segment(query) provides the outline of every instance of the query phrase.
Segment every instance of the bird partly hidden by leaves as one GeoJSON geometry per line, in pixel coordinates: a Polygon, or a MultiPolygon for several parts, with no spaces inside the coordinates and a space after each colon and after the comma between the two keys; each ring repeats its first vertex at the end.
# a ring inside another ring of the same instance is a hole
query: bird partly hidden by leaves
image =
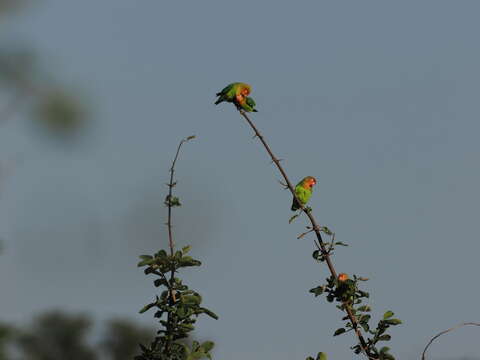
{"type": "Polygon", "coordinates": [[[234,104],[239,110],[242,109],[248,112],[258,112],[255,108],[256,104],[252,98],[248,96],[251,92],[251,86],[245,83],[237,82],[228,85],[215,95],[219,98],[215,102],[216,106],[222,102],[229,102],[234,104]]]}
{"type": "MultiPolygon", "coordinates": [[[[295,188],[295,193],[302,206],[305,206],[308,202],[313,192],[313,186],[316,185],[316,179],[311,176],[307,176],[298,183],[295,188]]],[[[296,211],[301,207],[294,196],[291,208],[292,211],[296,211]]]]}

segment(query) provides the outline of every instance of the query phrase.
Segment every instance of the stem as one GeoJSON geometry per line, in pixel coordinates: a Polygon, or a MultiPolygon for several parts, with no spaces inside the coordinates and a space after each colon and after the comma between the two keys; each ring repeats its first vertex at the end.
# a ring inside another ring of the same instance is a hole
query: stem
{"type": "Polygon", "coordinates": [[[193,135],[188,137],[181,140],[179,144],[173,161],[170,170],[170,182],[167,184],[169,188],[169,193],[167,197],[168,216],[167,223],[169,239],[170,254],[173,256],[174,252],[174,244],[172,226],[172,197],[173,187],[177,184],[174,181],[174,175],[176,162],[178,158],[180,150],[183,144],[195,138],[195,136],[193,135]]]}
{"type": "Polygon", "coordinates": [[[480,326],[480,323],[470,322],[465,322],[467,323],[462,323],[455,326],[446,330],[442,331],[433,337],[428,343],[423,351],[421,359],[424,360],[426,359],[426,354],[427,350],[429,347],[433,342],[436,339],[440,336],[444,334],[452,331],[457,329],[458,328],[465,326],[471,325],[472,326],[480,326]]]}
{"type": "MultiPolygon", "coordinates": [[[[326,248],[320,232],[320,227],[310,211],[307,211],[297,197],[294,188],[282,166],[280,164],[280,160],[276,158],[262,135],[244,111],[240,109],[239,112],[245,119],[253,130],[255,134],[259,139],[282,175],[286,183],[288,188],[299,205],[303,213],[305,213],[311,222],[312,228],[316,235],[317,241],[314,241],[315,245],[321,252],[325,259],[327,265],[331,274],[335,278],[337,278],[337,273],[334,267],[330,256],[326,248]]],[[[346,303],[343,303],[345,310],[359,340],[362,350],[367,357],[371,359],[377,358],[369,352],[367,343],[366,342],[359,327],[357,319],[353,313],[350,305],[346,303]]]]}
{"type": "MultiPolygon", "coordinates": [[[[170,170],[170,180],[168,184],[169,190],[166,203],[168,208],[168,214],[167,223],[170,253],[172,264],[172,268],[169,281],[167,281],[168,290],[170,294],[169,298],[170,306],[174,305],[176,301],[174,286],[174,276],[175,270],[173,265],[174,259],[174,243],[172,225],[172,203],[173,187],[177,184],[174,181],[174,175],[176,162],[178,158],[180,150],[183,144],[188,141],[194,138],[194,136],[189,136],[189,137],[182,139],[179,144],[173,161],[170,170]]],[[[167,339],[167,343],[165,347],[166,352],[169,353],[170,351],[171,343],[173,340],[171,334],[174,318],[173,320],[172,316],[170,312],[168,314],[166,330],[168,335],[167,339]]],[[[162,277],[166,280],[165,276],[162,277]]]]}

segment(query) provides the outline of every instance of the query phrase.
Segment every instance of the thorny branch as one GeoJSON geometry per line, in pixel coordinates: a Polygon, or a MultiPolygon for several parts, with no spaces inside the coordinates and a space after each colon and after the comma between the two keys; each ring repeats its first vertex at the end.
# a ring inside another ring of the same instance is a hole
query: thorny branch
{"type": "MultiPolygon", "coordinates": [[[[168,230],[169,245],[171,258],[173,259],[174,253],[174,243],[172,225],[172,206],[178,206],[178,200],[174,204],[173,193],[173,187],[177,184],[174,180],[174,175],[176,162],[178,158],[179,154],[181,148],[184,143],[195,138],[195,136],[189,136],[189,137],[182,139],[179,144],[173,161],[170,170],[170,182],[166,185],[170,188],[165,202],[167,206],[168,210],[167,226],[168,230]]],[[[176,297],[174,289],[173,291],[175,270],[174,271],[173,265],[170,276],[170,280],[171,281],[167,282],[169,290],[170,295],[169,297],[170,305],[173,305],[176,301],[176,297]]],[[[172,320],[169,314],[167,321],[167,332],[171,330],[172,324],[172,320]]],[[[166,350],[169,351],[170,345],[167,345],[166,350]]]]}
{"type": "MultiPolygon", "coordinates": [[[[331,274],[335,278],[337,278],[337,273],[334,267],[331,259],[321,235],[321,229],[311,212],[306,210],[306,209],[299,200],[296,195],[294,188],[282,166],[280,164],[280,160],[276,158],[263,136],[243,110],[239,109],[239,113],[243,116],[255,133],[255,137],[259,138],[259,139],[270,156],[273,162],[277,167],[284,179],[288,188],[300,206],[302,212],[304,212],[309,219],[312,225],[312,229],[315,233],[317,238],[314,242],[316,246],[321,252],[325,259],[327,265],[331,274]]],[[[355,332],[359,340],[363,352],[369,359],[377,359],[374,355],[369,352],[367,344],[360,329],[358,322],[349,305],[344,303],[345,310],[355,332]]]]}
{"type": "Polygon", "coordinates": [[[188,137],[181,140],[179,144],[173,161],[170,170],[170,180],[167,185],[169,188],[169,192],[167,197],[166,202],[168,209],[168,217],[167,222],[169,241],[170,254],[173,256],[174,252],[174,244],[172,226],[172,207],[175,206],[172,195],[173,191],[173,187],[177,184],[174,181],[174,175],[176,162],[178,158],[180,150],[183,144],[195,138],[195,136],[193,135],[188,137]]]}

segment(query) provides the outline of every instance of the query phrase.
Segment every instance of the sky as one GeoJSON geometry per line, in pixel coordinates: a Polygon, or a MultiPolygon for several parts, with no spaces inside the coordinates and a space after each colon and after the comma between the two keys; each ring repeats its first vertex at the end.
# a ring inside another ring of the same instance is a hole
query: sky
{"type": "MultiPolygon", "coordinates": [[[[308,223],[302,218],[289,225],[291,195],[279,185],[280,175],[247,125],[230,104],[213,105],[215,93],[232,81],[251,83],[259,112],[251,116],[294,182],[310,174],[318,180],[311,203],[316,219],[336,232],[337,239],[351,246],[339,249],[333,258],[337,271],[369,277],[364,289],[370,292],[374,321],[390,309],[405,323],[392,330],[391,352],[401,359],[418,359],[428,340],[437,332],[464,321],[479,321],[477,276],[480,165],[479,121],[480,43],[479,2],[434,0],[390,2],[376,1],[195,1],[49,0],[35,2],[10,18],[0,18],[0,41],[34,48],[48,77],[76,91],[89,107],[89,126],[82,140],[68,146],[48,140],[33,130],[27,111],[20,111],[0,131],[0,162],[20,156],[22,160],[2,181],[0,191],[0,235],[5,241],[0,261],[1,319],[26,324],[36,313],[56,307],[90,313],[99,319],[120,315],[153,325],[153,314],[138,314],[138,310],[155,296],[155,287],[136,265],[139,255],[167,247],[164,200],[169,167],[179,140],[193,134],[198,138],[184,146],[177,167],[177,193],[184,205],[173,213],[177,245],[192,244],[192,255],[203,261],[202,268],[181,272],[186,282],[203,294],[204,305],[219,314],[220,320],[199,319],[196,337],[215,341],[214,359],[301,359],[323,350],[336,359],[354,358],[349,347],[356,342],[351,334],[333,338],[331,333],[342,325],[341,314],[323,298],[315,298],[307,291],[328,277],[327,267],[312,260],[312,238],[296,239],[308,223]]],[[[430,358],[479,357],[477,328],[464,328],[443,337],[429,349],[430,358]]]]}

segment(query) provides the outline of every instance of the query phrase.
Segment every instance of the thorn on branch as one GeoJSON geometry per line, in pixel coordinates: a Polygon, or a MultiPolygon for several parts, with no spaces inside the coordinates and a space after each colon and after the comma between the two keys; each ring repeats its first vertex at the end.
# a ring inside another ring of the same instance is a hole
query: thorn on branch
{"type": "Polygon", "coordinates": [[[273,159],[272,159],[270,163],[273,164],[271,163],[275,163],[277,164],[282,161],[284,161],[284,159],[279,159],[275,158],[273,159]]]}
{"type": "Polygon", "coordinates": [[[277,180],[282,186],[284,189],[285,190],[289,189],[289,186],[285,183],[279,180],[277,180]]]}
{"type": "Polygon", "coordinates": [[[314,231],[313,229],[312,229],[308,231],[300,234],[301,235],[297,236],[297,239],[301,239],[302,238],[308,234],[314,231]]]}
{"type": "Polygon", "coordinates": [[[166,183],[165,185],[171,188],[175,187],[177,183],[176,181],[172,183],[166,183]]]}

